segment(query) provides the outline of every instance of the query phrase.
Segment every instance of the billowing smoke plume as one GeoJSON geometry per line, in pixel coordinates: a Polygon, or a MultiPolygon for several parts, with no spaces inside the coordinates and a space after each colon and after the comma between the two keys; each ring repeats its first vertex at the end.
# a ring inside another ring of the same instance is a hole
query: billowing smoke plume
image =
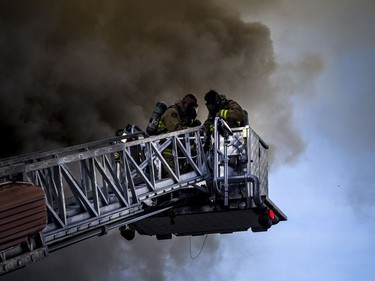
{"type": "Polygon", "coordinates": [[[259,118],[263,123],[272,124],[277,118],[280,123],[277,130],[293,139],[298,139],[290,128],[284,128],[283,124],[289,124],[291,108],[277,108],[287,100],[277,97],[269,85],[269,78],[275,67],[269,29],[260,23],[245,23],[225,7],[218,7],[209,1],[186,1],[182,3],[166,0],[156,2],[150,1],[43,1],[20,1],[19,2],[5,1],[1,2],[0,81],[0,123],[2,134],[0,150],[0,158],[21,153],[70,145],[112,136],[116,129],[124,127],[129,122],[145,126],[155,102],[161,99],[171,104],[187,93],[193,92],[201,99],[200,117],[204,118],[206,114],[202,99],[205,92],[213,88],[240,102],[250,112],[251,122],[256,125],[259,118]]]}
{"type": "MultiPolygon", "coordinates": [[[[229,98],[237,101],[249,111],[251,123],[261,136],[263,130],[269,136],[284,136],[278,140],[276,151],[283,151],[283,160],[295,160],[303,149],[303,143],[291,124],[292,107],[286,94],[279,97],[270,79],[276,67],[273,55],[273,48],[269,29],[261,23],[245,22],[226,5],[216,6],[214,1],[191,0],[187,1],[162,0],[158,1],[78,0],[53,1],[49,0],[17,1],[3,0],[0,4],[0,123],[1,134],[0,158],[22,153],[71,145],[113,136],[115,131],[131,122],[145,127],[156,100],[163,100],[172,103],[189,93],[195,93],[201,105],[199,114],[200,118],[205,118],[207,112],[203,104],[203,94],[210,89],[215,89],[229,98]]],[[[23,274],[28,274],[28,280],[56,279],[57,271],[73,272],[76,277],[65,278],[75,280],[119,280],[119,273],[138,277],[143,280],[167,280],[165,271],[189,274],[185,267],[187,256],[181,254],[181,244],[186,238],[172,239],[168,244],[140,238],[141,243],[129,242],[124,246],[115,234],[111,234],[111,240],[99,238],[54,254],[50,257],[51,261],[40,262],[5,278],[19,278],[23,274]]],[[[200,260],[199,269],[210,264],[219,257],[217,240],[213,239],[206,246],[211,253],[210,258],[200,260]]],[[[272,144],[277,140],[264,139],[272,144]]]]}

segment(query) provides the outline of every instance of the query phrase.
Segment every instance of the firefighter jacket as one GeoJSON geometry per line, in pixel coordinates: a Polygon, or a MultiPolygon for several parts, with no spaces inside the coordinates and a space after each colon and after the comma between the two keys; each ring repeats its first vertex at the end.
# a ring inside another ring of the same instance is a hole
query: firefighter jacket
{"type": "Polygon", "coordinates": [[[184,129],[189,128],[192,122],[191,118],[190,117],[186,115],[185,111],[181,104],[182,103],[176,103],[176,104],[169,107],[162,115],[158,125],[158,130],[157,134],[161,134],[165,133],[172,132],[184,129]]]}
{"type": "Polygon", "coordinates": [[[214,116],[210,114],[209,114],[207,119],[204,123],[204,125],[207,131],[212,133],[213,125],[215,117],[219,117],[225,120],[229,127],[238,127],[242,126],[245,115],[243,110],[240,105],[236,102],[232,100],[223,99],[221,102],[218,110],[214,116]]]}

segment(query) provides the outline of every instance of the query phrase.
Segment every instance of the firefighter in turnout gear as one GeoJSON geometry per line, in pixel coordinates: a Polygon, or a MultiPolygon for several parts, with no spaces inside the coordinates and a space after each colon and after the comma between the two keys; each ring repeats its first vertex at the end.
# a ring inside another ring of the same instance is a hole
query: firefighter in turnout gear
{"type": "MultiPolygon", "coordinates": [[[[196,97],[192,94],[188,94],[181,100],[168,108],[163,114],[160,119],[158,126],[158,130],[157,134],[163,134],[180,130],[186,129],[192,127],[200,126],[201,122],[197,119],[197,110],[196,112],[198,106],[196,97]]],[[[175,171],[174,162],[172,153],[172,149],[168,147],[162,153],[165,159],[174,172],[175,171]]],[[[164,168],[163,170],[163,177],[167,176],[164,168]]]]}
{"type": "Polygon", "coordinates": [[[215,117],[219,117],[225,120],[229,127],[239,127],[244,125],[245,116],[245,112],[238,103],[232,100],[228,100],[224,95],[220,95],[214,90],[209,90],[205,95],[205,102],[207,108],[209,112],[207,120],[203,123],[207,134],[207,138],[204,148],[206,152],[209,149],[211,141],[207,141],[213,133],[214,127],[214,123],[215,117]]]}
{"type": "Polygon", "coordinates": [[[212,133],[213,124],[215,117],[219,117],[225,120],[229,127],[239,127],[243,125],[243,121],[245,117],[244,111],[238,103],[232,100],[228,100],[224,95],[220,95],[214,90],[210,90],[205,96],[206,106],[209,112],[208,117],[204,124],[205,128],[206,128],[207,132],[212,133]]]}
{"type": "Polygon", "coordinates": [[[192,94],[188,94],[180,101],[169,107],[162,115],[158,125],[158,130],[157,134],[162,134],[176,131],[192,127],[198,126],[202,123],[196,119],[197,115],[196,110],[198,106],[196,97],[192,94]]]}

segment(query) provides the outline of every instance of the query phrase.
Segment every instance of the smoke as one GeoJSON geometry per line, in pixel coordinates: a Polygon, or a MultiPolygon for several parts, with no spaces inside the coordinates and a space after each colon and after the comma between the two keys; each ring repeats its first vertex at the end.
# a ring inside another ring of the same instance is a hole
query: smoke
{"type": "MultiPolygon", "coordinates": [[[[201,100],[208,89],[213,88],[240,102],[255,118],[259,108],[266,108],[268,102],[280,103],[277,96],[269,87],[269,78],[276,66],[273,56],[273,49],[268,28],[260,23],[245,23],[227,7],[214,5],[211,1],[187,1],[178,4],[168,0],[160,1],[156,4],[151,1],[48,1],[24,1],[21,13],[18,4],[8,1],[1,1],[1,11],[0,74],[0,100],[2,107],[0,114],[2,136],[0,150],[0,157],[76,144],[112,136],[117,129],[132,123],[145,127],[155,102],[162,99],[172,104],[187,93],[194,92],[201,100]]],[[[281,114],[287,124],[291,109],[283,108],[281,114]]],[[[289,128],[282,133],[299,139],[289,128]]],[[[269,107],[260,118],[265,118],[273,109],[269,107]]],[[[202,105],[200,118],[207,116],[202,105]]]]}
{"type": "MultiPolygon", "coordinates": [[[[46,259],[30,264],[25,268],[1,277],[8,281],[17,280],[39,281],[52,279],[56,281],[75,280],[83,281],[98,280],[124,280],[128,278],[134,280],[153,280],[157,281],[170,280],[191,280],[199,278],[199,274],[205,271],[208,265],[219,262],[222,258],[219,249],[219,239],[214,235],[207,236],[206,242],[204,237],[178,237],[171,240],[157,241],[154,237],[136,236],[134,240],[128,241],[122,238],[118,232],[110,232],[106,237],[96,237],[50,254],[46,259]],[[196,270],[191,270],[192,266],[196,270]]],[[[205,273],[207,278],[218,280],[215,271],[205,273]]]]}
{"type": "MultiPolygon", "coordinates": [[[[246,22],[225,2],[218,5],[213,1],[182,1],[163,0],[159,1],[77,0],[56,1],[38,0],[8,1],[0,1],[0,127],[1,133],[0,158],[33,151],[57,148],[113,136],[116,130],[132,123],[145,127],[154,105],[158,100],[164,100],[171,104],[188,93],[195,93],[201,106],[199,116],[205,119],[206,111],[203,105],[203,94],[210,89],[215,89],[229,98],[237,101],[249,111],[251,124],[266,141],[270,141],[278,162],[295,161],[303,151],[304,144],[291,121],[293,107],[288,92],[280,93],[272,81],[272,75],[277,71],[270,31],[264,24],[257,22],[246,22]]],[[[64,272],[63,279],[70,278],[76,280],[116,280],[123,276],[136,276],[144,280],[167,280],[167,271],[194,277],[186,267],[185,247],[180,245],[185,238],[174,239],[165,243],[142,237],[132,242],[118,241],[118,233],[108,239],[97,238],[53,254],[47,260],[5,277],[33,280],[46,280],[58,276],[57,272],[64,272]]],[[[209,258],[201,258],[198,268],[202,270],[214,260],[220,258],[218,242],[214,235],[206,247],[211,254],[209,258]]]]}

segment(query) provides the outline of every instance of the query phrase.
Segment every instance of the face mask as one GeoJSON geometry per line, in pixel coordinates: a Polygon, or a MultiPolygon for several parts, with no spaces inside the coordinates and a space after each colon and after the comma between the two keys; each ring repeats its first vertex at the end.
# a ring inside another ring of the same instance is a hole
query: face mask
{"type": "Polygon", "coordinates": [[[197,115],[196,111],[194,107],[188,107],[186,110],[186,114],[189,118],[194,119],[198,116],[197,115]]]}
{"type": "Polygon", "coordinates": [[[212,114],[216,113],[216,105],[214,104],[206,104],[208,110],[210,114],[212,114]]]}

